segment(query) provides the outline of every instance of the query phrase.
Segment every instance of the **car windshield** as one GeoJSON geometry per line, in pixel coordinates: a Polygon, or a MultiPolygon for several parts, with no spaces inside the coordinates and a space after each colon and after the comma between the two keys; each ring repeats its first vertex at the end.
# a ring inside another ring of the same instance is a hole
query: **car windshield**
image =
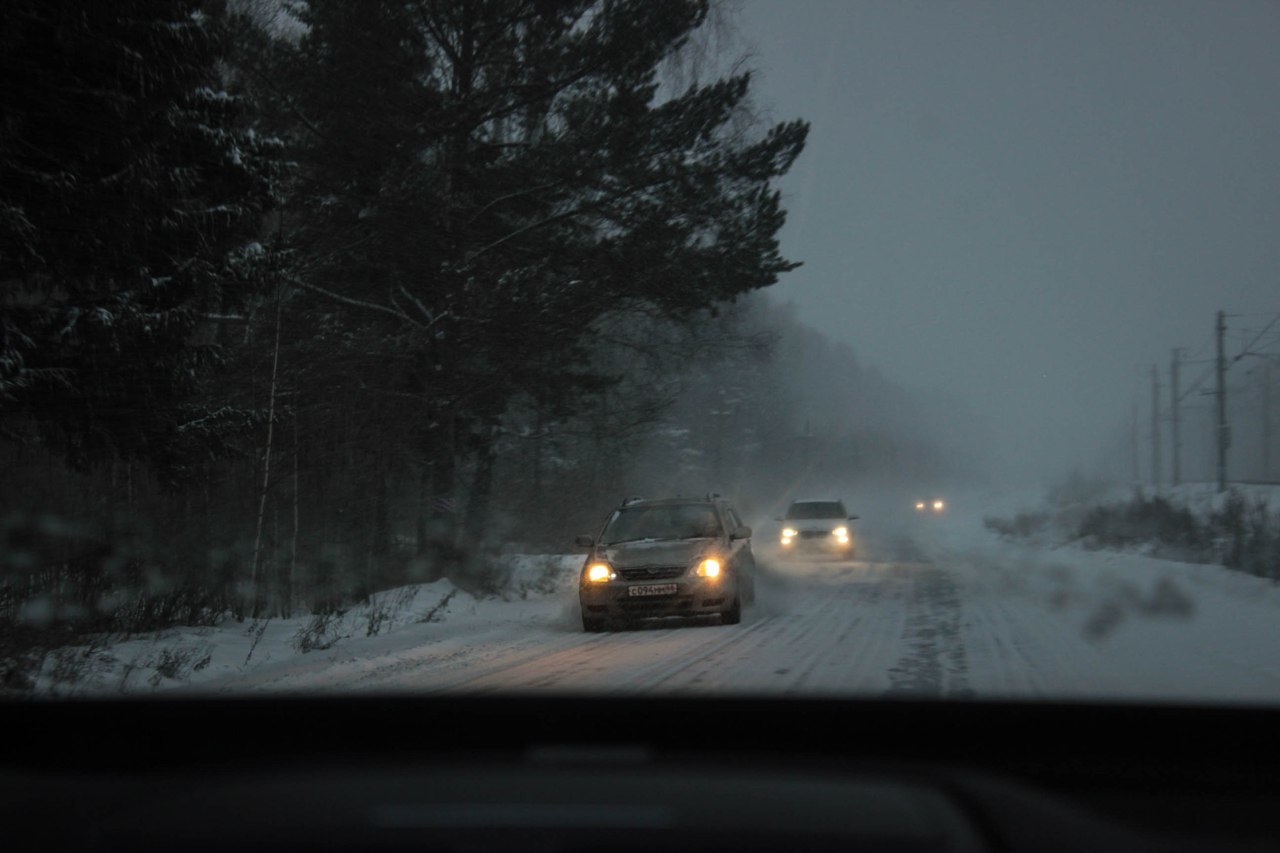
{"type": "Polygon", "coordinates": [[[844,506],[838,502],[815,501],[811,502],[797,502],[792,504],[785,515],[786,519],[791,520],[843,519],[847,517],[844,506]]]}
{"type": "Polygon", "coordinates": [[[714,510],[711,506],[698,504],[674,504],[670,505],[648,505],[625,508],[619,511],[608,524],[601,538],[601,543],[607,545],[642,540],[668,540],[715,537],[721,535],[722,528],[714,510]]]}
{"type": "Polygon", "coordinates": [[[1076,700],[1280,704],[1280,2],[1249,0],[361,0],[8,0],[0,8],[0,695],[17,698],[406,692],[723,693],[900,700],[1076,700]]]}

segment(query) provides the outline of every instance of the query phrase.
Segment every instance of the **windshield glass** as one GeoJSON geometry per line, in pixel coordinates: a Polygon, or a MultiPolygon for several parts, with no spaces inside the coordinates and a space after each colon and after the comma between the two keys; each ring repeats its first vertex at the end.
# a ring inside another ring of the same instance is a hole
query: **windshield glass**
{"type": "Polygon", "coordinates": [[[607,526],[600,540],[605,545],[648,539],[661,540],[717,537],[722,531],[720,523],[713,508],[707,505],[691,504],[649,505],[626,508],[618,512],[607,526]]]}
{"type": "Polygon", "coordinates": [[[708,692],[879,698],[1280,702],[1280,3],[1245,0],[950,0],[525,0],[8,0],[0,5],[0,670],[0,695],[25,698],[279,692],[708,692]]]}
{"type": "Polygon", "coordinates": [[[793,503],[786,513],[786,520],[843,519],[848,516],[842,504],[838,502],[825,502],[816,501],[793,503]]]}

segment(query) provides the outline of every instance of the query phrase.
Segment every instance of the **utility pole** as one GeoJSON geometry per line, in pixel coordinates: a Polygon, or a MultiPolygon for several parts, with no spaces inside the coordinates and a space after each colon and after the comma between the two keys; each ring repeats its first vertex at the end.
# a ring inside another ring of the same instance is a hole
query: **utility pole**
{"type": "Polygon", "coordinates": [[[1181,446],[1180,423],[1179,373],[1181,348],[1173,348],[1170,369],[1171,387],[1170,391],[1171,415],[1171,434],[1172,448],[1171,485],[1178,486],[1181,480],[1181,446]]]}
{"type": "Polygon", "coordinates": [[[1271,363],[1270,359],[1264,359],[1261,373],[1262,381],[1262,466],[1263,475],[1262,480],[1271,481],[1271,461],[1270,457],[1271,447],[1271,363]]]}
{"type": "Polygon", "coordinates": [[[806,418],[804,435],[805,461],[805,469],[807,474],[811,474],[814,466],[814,455],[813,451],[814,437],[810,419],[806,418]]]}
{"type": "Polygon", "coordinates": [[[1131,445],[1132,479],[1133,488],[1137,488],[1140,482],[1140,462],[1138,416],[1138,402],[1135,395],[1131,402],[1131,445]]]}
{"type": "Polygon", "coordinates": [[[1152,364],[1151,371],[1152,392],[1151,413],[1152,445],[1152,484],[1158,489],[1161,485],[1161,439],[1159,418],[1160,412],[1160,389],[1157,366],[1152,364]]]}
{"type": "Polygon", "coordinates": [[[1224,311],[1219,310],[1215,326],[1216,348],[1216,408],[1217,412],[1216,435],[1217,463],[1217,491],[1222,492],[1226,491],[1227,473],[1227,451],[1229,443],[1229,428],[1227,420],[1226,389],[1225,377],[1227,366],[1224,349],[1226,328],[1224,311]]]}

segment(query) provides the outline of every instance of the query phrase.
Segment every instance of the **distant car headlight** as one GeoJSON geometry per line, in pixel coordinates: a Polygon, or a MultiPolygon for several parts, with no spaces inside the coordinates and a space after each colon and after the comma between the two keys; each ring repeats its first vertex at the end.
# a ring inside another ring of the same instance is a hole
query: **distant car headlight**
{"type": "Polygon", "coordinates": [[[917,501],[914,507],[918,510],[924,510],[926,507],[926,503],[922,501],[917,501]]]}
{"type": "Polygon", "coordinates": [[[605,582],[617,577],[611,567],[607,563],[599,562],[590,565],[587,570],[586,575],[587,580],[594,583],[605,582]]]}
{"type": "Polygon", "coordinates": [[[848,531],[847,527],[842,526],[836,528],[832,531],[835,536],[842,539],[848,537],[848,531]]]}
{"type": "Polygon", "coordinates": [[[944,501],[940,500],[935,500],[932,505],[933,509],[936,511],[942,511],[945,507],[944,501]]]}
{"type": "Polygon", "coordinates": [[[698,576],[712,578],[718,577],[722,570],[721,563],[716,559],[710,557],[699,562],[695,571],[698,576]]]}
{"type": "Polygon", "coordinates": [[[781,532],[782,538],[792,538],[797,535],[797,531],[792,528],[784,528],[781,532]]]}

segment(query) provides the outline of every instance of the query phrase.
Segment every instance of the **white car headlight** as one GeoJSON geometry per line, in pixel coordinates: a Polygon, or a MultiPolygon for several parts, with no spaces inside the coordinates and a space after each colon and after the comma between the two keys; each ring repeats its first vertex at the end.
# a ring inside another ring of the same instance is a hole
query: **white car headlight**
{"type": "Polygon", "coordinates": [[[848,530],[847,527],[842,526],[836,528],[832,531],[835,536],[839,538],[847,538],[848,534],[848,530]]]}
{"type": "Polygon", "coordinates": [[[797,531],[792,528],[784,528],[781,532],[782,537],[787,538],[792,538],[797,535],[797,531]]]}

